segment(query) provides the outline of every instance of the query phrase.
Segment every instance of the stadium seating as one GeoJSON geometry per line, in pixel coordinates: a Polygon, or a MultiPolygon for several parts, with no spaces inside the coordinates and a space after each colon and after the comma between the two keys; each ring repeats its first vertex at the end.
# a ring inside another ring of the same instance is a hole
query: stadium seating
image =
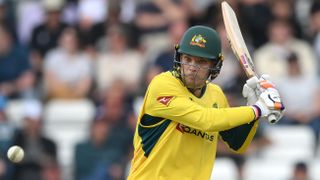
{"type": "Polygon", "coordinates": [[[310,180],[315,180],[319,179],[320,175],[320,163],[319,159],[317,159],[313,161],[309,164],[309,168],[307,169],[309,169],[308,173],[310,178],[310,180]]]}
{"type": "Polygon", "coordinates": [[[44,109],[44,125],[43,129],[46,136],[52,139],[57,143],[58,149],[58,159],[62,166],[63,173],[64,179],[70,179],[71,174],[72,170],[73,161],[74,149],[75,144],[83,140],[88,137],[90,123],[94,116],[95,110],[94,106],[91,101],[85,99],[80,100],[53,100],[47,103],[44,109]]]}
{"type": "Polygon", "coordinates": [[[24,101],[22,100],[11,100],[7,103],[5,111],[7,115],[8,120],[9,120],[17,127],[22,127],[23,124],[22,119],[23,121],[24,105],[24,101]]]}
{"type": "Polygon", "coordinates": [[[293,168],[293,164],[289,162],[285,162],[260,160],[253,159],[248,161],[247,161],[244,166],[243,173],[244,179],[247,180],[283,180],[288,179],[292,176],[293,168]]]}
{"type": "Polygon", "coordinates": [[[274,126],[267,129],[265,135],[270,139],[272,143],[266,147],[260,152],[259,157],[260,158],[273,161],[275,160],[289,162],[293,163],[301,160],[304,161],[309,161],[313,159],[315,154],[314,151],[316,146],[315,137],[312,131],[309,127],[305,126],[274,126]]]}
{"type": "MultiPolygon", "coordinates": [[[[294,163],[288,162],[270,161],[269,159],[268,161],[262,160],[255,160],[251,159],[245,164],[244,171],[244,179],[247,180],[257,180],[255,179],[264,180],[268,180],[273,179],[278,180],[287,179],[291,179],[293,175],[294,169],[294,163]]],[[[310,180],[318,180],[320,176],[320,162],[316,160],[306,162],[308,174],[310,180]]]]}
{"type": "Polygon", "coordinates": [[[212,180],[237,180],[238,178],[238,172],[236,164],[231,159],[227,158],[217,158],[212,172],[211,179],[212,180]]]}
{"type": "MultiPolygon", "coordinates": [[[[316,145],[315,137],[312,130],[306,126],[288,126],[285,125],[281,126],[273,126],[266,129],[265,134],[267,138],[269,138],[272,143],[260,151],[255,155],[248,157],[248,161],[245,163],[244,170],[244,180],[252,180],[257,179],[261,180],[278,179],[290,179],[293,174],[294,166],[298,161],[306,162],[308,166],[315,156],[315,152],[314,152],[316,145]]],[[[314,167],[310,167],[310,177],[319,172],[319,168],[317,172],[314,167]]]]}

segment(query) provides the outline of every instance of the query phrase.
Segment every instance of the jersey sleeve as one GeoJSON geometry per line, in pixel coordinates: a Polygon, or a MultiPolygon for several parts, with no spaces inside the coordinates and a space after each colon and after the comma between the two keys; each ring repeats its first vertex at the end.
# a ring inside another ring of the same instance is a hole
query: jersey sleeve
{"type": "Polygon", "coordinates": [[[207,108],[203,107],[192,101],[189,97],[185,95],[184,87],[176,83],[177,82],[163,80],[159,78],[155,78],[149,86],[146,96],[147,99],[145,103],[145,113],[156,117],[160,117],[181,123],[187,126],[209,132],[214,132],[221,131],[235,127],[244,124],[249,123],[254,120],[255,116],[252,108],[245,106],[241,107],[223,108],[207,108]],[[177,86],[179,85],[182,87],[177,86]]]}
{"type": "Polygon", "coordinates": [[[223,141],[229,148],[237,153],[241,153],[245,151],[248,147],[252,140],[256,132],[258,126],[258,122],[257,120],[249,123],[238,126],[224,131],[219,132],[220,136],[220,137],[223,141]]]}
{"type": "MultiPolygon", "coordinates": [[[[256,132],[258,125],[258,121],[252,121],[252,122],[241,125],[224,131],[220,131],[219,133],[220,137],[224,143],[228,146],[228,148],[237,153],[241,153],[245,151],[248,147],[252,140],[256,132]]],[[[226,107],[229,107],[226,96],[225,98],[224,96],[224,100],[226,107]]]]}

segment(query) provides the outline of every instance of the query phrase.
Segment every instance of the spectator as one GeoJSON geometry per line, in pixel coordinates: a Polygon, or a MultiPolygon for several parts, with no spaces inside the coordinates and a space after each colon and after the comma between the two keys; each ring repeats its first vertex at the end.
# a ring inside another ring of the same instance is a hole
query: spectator
{"type": "Polygon", "coordinates": [[[127,156],[130,151],[132,146],[131,145],[133,134],[132,125],[131,127],[129,123],[133,120],[132,117],[133,113],[130,102],[128,100],[128,95],[125,89],[125,85],[120,81],[115,81],[112,85],[107,91],[103,99],[103,103],[99,106],[98,110],[97,119],[101,120],[107,123],[108,127],[110,128],[110,132],[107,140],[110,145],[111,143],[113,148],[118,152],[117,161],[116,159],[115,163],[120,171],[120,168],[123,176],[126,163],[130,157],[127,156]]]}
{"type": "Polygon", "coordinates": [[[102,174],[107,175],[107,164],[111,162],[116,152],[111,150],[107,145],[106,141],[109,129],[106,123],[102,121],[93,121],[90,132],[90,136],[89,140],[80,143],[76,145],[75,151],[75,179],[80,180],[87,180],[94,179],[99,180],[98,177],[102,174]]]}
{"type": "Polygon", "coordinates": [[[124,82],[120,80],[114,80],[111,85],[105,92],[101,98],[102,102],[98,108],[98,114],[97,114],[99,119],[105,119],[103,120],[108,121],[113,125],[117,123],[119,119],[123,119],[125,114],[126,110],[128,110],[128,106],[126,100],[127,96],[126,89],[124,82]]]}
{"type": "Polygon", "coordinates": [[[121,81],[114,81],[110,88],[106,92],[102,99],[102,102],[98,108],[97,119],[105,121],[111,129],[112,135],[117,138],[113,138],[119,140],[118,142],[123,146],[122,150],[126,149],[127,143],[131,144],[130,139],[131,141],[131,136],[128,136],[130,131],[128,126],[127,121],[128,116],[132,110],[131,104],[128,98],[129,94],[126,90],[125,84],[121,81]],[[128,133],[122,133],[126,131],[128,133]]]}
{"type": "Polygon", "coordinates": [[[308,168],[306,164],[307,163],[302,162],[298,162],[294,165],[294,169],[291,180],[307,180],[309,179],[308,172],[308,168]]]}
{"type": "Polygon", "coordinates": [[[61,178],[61,171],[59,165],[57,161],[51,161],[47,163],[43,166],[43,168],[41,173],[42,177],[42,180],[60,180],[61,178]]]}
{"type": "Polygon", "coordinates": [[[46,57],[44,66],[46,89],[46,96],[49,100],[53,98],[70,99],[83,98],[87,96],[91,88],[92,78],[92,63],[88,56],[82,53],[79,48],[78,45],[79,38],[77,32],[74,28],[70,27],[64,30],[60,38],[59,45],[56,49],[51,50],[46,57]]]}
{"type": "Polygon", "coordinates": [[[240,24],[240,25],[243,30],[242,34],[243,33],[245,37],[249,37],[251,38],[246,38],[246,41],[250,40],[255,48],[257,48],[267,42],[267,27],[271,20],[272,13],[272,9],[270,7],[269,1],[253,0],[240,0],[239,3],[239,8],[238,17],[240,24]]]}
{"type": "Polygon", "coordinates": [[[277,80],[278,88],[282,95],[283,100],[286,105],[286,112],[282,121],[278,122],[281,124],[299,125],[300,124],[310,126],[314,131],[316,137],[318,138],[320,130],[320,117],[319,110],[317,106],[318,102],[319,90],[320,87],[318,81],[314,76],[302,74],[302,71],[300,61],[298,57],[294,52],[287,58],[287,71],[289,72],[288,76],[282,77],[277,80]],[[299,94],[299,96],[296,95],[299,94]]]}
{"type": "Polygon", "coordinates": [[[320,2],[318,1],[314,1],[311,7],[310,12],[310,30],[313,46],[313,48],[315,52],[318,64],[317,65],[317,70],[318,76],[320,73],[320,35],[320,2]]]}
{"type": "Polygon", "coordinates": [[[66,28],[66,24],[61,21],[61,13],[63,6],[64,0],[54,0],[56,1],[48,0],[43,0],[42,2],[46,13],[45,22],[41,23],[41,24],[36,26],[32,31],[31,40],[29,46],[31,50],[31,61],[33,69],[36,72],[39,82],[42,78],[42,73],[43,61],[44,57],[48,51],[56,47],[60,36],[62,31],[66,28]]]}
{"type": "Polygon", "coordinates": [[[99,48],[100,43],[104,43],[104,40],[100,41],[106,34],[108,28],[118,24],[122,24],[126,30],[127,35],[128,39],[128,43],[129,47],[137,48],[138,44],[138,36],[136,31],[136,27],[129,21],[128,22],[128,18],[129,18],[131,21],[132,17],[126,17],[126,16],[130,16],[131,12],[134,7],[134,1],[128,0],[122,2],[120,1],[110,0],[112,1],[108,1],[107,10],[107,15],[104,21],[100,23],[95,24],[92,28],[92,36],[94,36],[94,41],[95,45],[99,48]]]}
{"type": "Polygon", "coordinates": [[[288,21],[292,25],[292,29],[294,37],[299,38],[303,38],[302,29],[297,18],[297,16],[294,9],[295,4],[291,2],[293,1],[291,0],[271,0],[270,5],[271,14],[274,19],[280,19],[288,21]]]}
{"type": "Polygon", "coordinates": [[[122,148],[125,148],[118,145],[122,143],[120,138],[119,140],[113,133],[122,134],[128,136],[128,134],[122,131],[117,131],[112,127],[103,119],[93,121],[90,132],[91,132],[90,139],[84,142],[79,143],[76,147],[75,158],[75,179],[80,180],[109,180],[122,179],[124,171],[124,160],[123,160],[126,150],[122,148]]]}
{"type": "Polygon", "coordinates": [[[16,5],[15,10],[17,12],[15,12],[17,20],[17,30],[19,42],[23,44],[24,45],[28,45],[30,42],[32,30],[39,24],[43,22],[45,18],[45,13],[42,5],[42,0],[29,0],[27,1],[14,1],[15,5],[16,5]]]}
{"type": "Polygon", "coordinates": [[[34,91],[33,87],[34,81],[34,75],[31,70],[28,58],[28,53],[27,49],[20,45],[16,44],[12,41],[12,37],[8,29],[4,25],[0,25],[0,94],[1,94],[10,98],[17,98],[34,96],[34,91]]]}
{"type": "Polygon", "coordinates": [[[92,56],[95,56],[95,51],[94,46],[99,37],[99,33],[95,32],[94,28],[95,24],[100,23],[104,21],[107,14],[107,2],[109,1],[101,0],[80,0],[78,6],[78,17],[77,30],[78,30],[81,37],[80,42],[80,43],[82,47],[86,52],[92,56]]]}
{"type": "Polygon", "coordinates": [[[136,17],[134,21],[139,30],[142,34],[148,33],[161,32],[165,31],[170,22],[176,20],[185,19],[187,14],[184,8],[182,8],[181,4],[176,3],[171,0],[166,0],[162,1],[158,0],[154,0],[152,1],[144,2],[137,4],[137,10],[136,17]]]}
{"type": "Polygon", "coordinates": [[[141,1],[137,4],[136,11],[136,15],[133,21],[134,27],[136,28],[136,32],[142,47],[147,55],[152,57],[150,58],[154,58],[154,54],[159,52],[159,50],[167,49],[169,42],[166,32],[171,23],[182,20],[186,20],[188,16],[188,13],[192,13],[191,9],[187,12],[187,7],[184,0],[180,1],[170,0],[154,0],[150,1],[141,1]]]}
{"type": "Polygon", "coordinates": [[[299,62],[301,65],[302,75],[316,75],[316,60],[315,55],[310,45],[305,41],[297,39],[293,37],[292,32],[291,24],[287,21],[276,19],[270,23],[268,32],[269,41],[265,44],[256,50],[254,54],[254,58],[256,66],[256,69],[259,74],[272,74],[273,78],[277,79],[288,76],[287,62],[286,60],[290,53],[293,52],[298,56],[299,62]]]}
{"type": "MultiPolygon", "coordinates": [[[[168,39],[172,42],[169,44],[178,44],[184,32],[187,30],[188,26],[187,22],[184,20],[177,20],[179,21],[172,22],[169,27],[168,30],[168,39]]],[[[160,67],[162,72],[166,71],[171,70],[173,66],[172,57],[174,53],[174,48],[173,48],[169,46],[167,49],[159,53],[159,54],[156,58],[154,63],[155,65],[160,67]]]]}
{"type": "Polygon", "coordinates": [[[14,2],[5,0],[0,0],[0,23],[5,25],[9,30],[9,32],[11,32],[13,37],[13,41],[16,43],[18,42],[17,38],[16,29],[15,15],[13,11],[14,6],[14,2]]]}
{"type": "Polygon", "coordinates": [[[138,86],[139,79],[141,78],[142,70],[145,64],[144,58],[142,54],[136,50],[128,47],[127,35],[126,31],[122,25],[113,25],[112,27],[108,28],[107,35],[104,40],[106,45],[103,49],[103,53],[98,54],[96,65],[97,70],[96,73],[96,80],[98,88],[99,94],[103,93],[107,89],[111,86],[114,80],[120,80],[124,82],[126,87],[128,91],[133,92],[137,90],[138,86]]]}
{"type": "Polygon", "coordinates": [[[57,155],[57,151],[55,143],[51,140],[45,137],[41,134],[42,112],[42,106],[41,102],[34,100],[27,100],[24,105],[24,124],[23,129],[19,130],[15,135],[13,142],[13,144],[21,146],[25,152],[25,157],[20,163],[15,166],[14,173],[14,180],[41,180],[42,171],[44,167],[51,163],[56,161],[57,155]]]}

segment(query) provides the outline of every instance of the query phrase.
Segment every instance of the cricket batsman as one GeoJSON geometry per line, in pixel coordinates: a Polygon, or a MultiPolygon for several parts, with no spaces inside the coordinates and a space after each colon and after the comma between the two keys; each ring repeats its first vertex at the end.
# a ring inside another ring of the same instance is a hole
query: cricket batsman
{"type": "Polygon", "coordinates": [[[137,123],[134,138],[134,154],[128,179],[133,180],[182,180],[186,179],[195,180],[205,180],[210,178],[215,159],[218,138],[222,139],[232,151],[240,153],[244,152],[252,140],[258,126],[259,118],[274,114],[277,121],[282,117],[284,108],[277,90],[272,82],[263,76],[259,79],[256,77],[250,78],[244,86],[243,93],[248,102],[248,106],[234,107],[229,107],[226,97],[220,87],[210,82],[219,75],[223,60],[220,37],[214,29],[204,26],[193,26],[186,31],[179,44],[175,48],[174,65],[173,70],[162,73],[156,76],[149,85],[137,123]]]}

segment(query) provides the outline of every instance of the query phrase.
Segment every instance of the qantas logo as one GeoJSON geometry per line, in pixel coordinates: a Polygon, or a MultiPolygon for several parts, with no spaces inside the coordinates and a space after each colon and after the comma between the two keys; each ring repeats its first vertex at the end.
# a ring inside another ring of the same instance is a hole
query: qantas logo
{"type": "Polygon", "coordinates": [[[160,96],[162,97],[158,97],[157,100],[158,101],[163,104],[167,106],[168,106],[170,102],[173,97],[174,96],[160,96]]]}
{"type": "Polygon", "coordinates": [[[212,141],[214,140],[214,136],[196,129],[192,128],[189,127],[179,123],[178,125],[177,123],[176,129],[182,133],[185,134],[183,133],[188,133],[199,137],[207,140],[212,141]]]}

